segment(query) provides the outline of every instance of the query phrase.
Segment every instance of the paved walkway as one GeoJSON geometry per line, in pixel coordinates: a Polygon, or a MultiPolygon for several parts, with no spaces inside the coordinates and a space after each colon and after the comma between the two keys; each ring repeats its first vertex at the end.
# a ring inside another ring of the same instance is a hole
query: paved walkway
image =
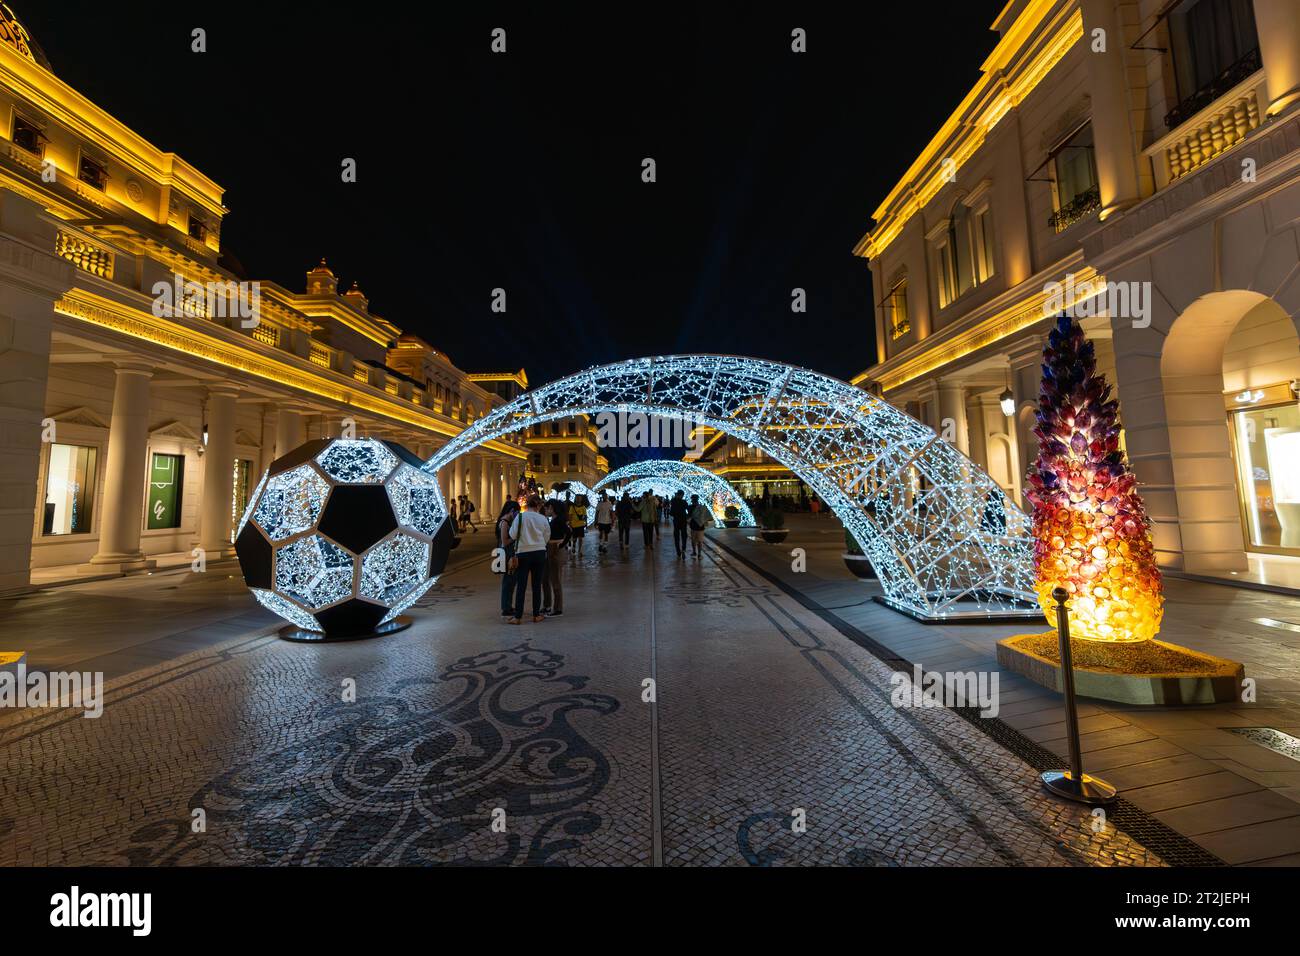
{"type": "Polygon", "coordinates": [[[476,862],[514,864],[1160,865],[1164,860],[1123,830],[1042,794],[1031,766],[952,710],[892,707],[889,666],[758,573],[712,545],[705,560],[679,562],[667,551],[594,554],[566,570],[566,615],[534,625],[505,626],[497,612],[498,579],[487,569],[486,542],[470,536],[406,632],[374,640],[324,646],[286,643],[264,633],[266,623],[230,577],[155,582],[153,590],[117,582],[60,589],[61,600],[16,608],[33,666],[105,661],[119,668],[99,720],[64,711],[0,712],[0,864],[304,864],[476,862]],[[197,627],[196,646],[179,655],[181,636],[197,627]],[[151,653],[159,659],[127,671],[125,665],[151,653]],[[246,628],[240,636],[220,637],[222,627],[246,628]]]}
{"type": "MultiPolygon", "coordinates": [[[[1258,680],[1258,703],[1181,708],[1139,708],[1098,701],[1082,701],[1079,712],[1086,767],[1118,786],[1128,802],[1230,864],[1300,865],[1300,754],[1286,756],[1232,732],[1233,728],[1268,727],[1300,738],[1300,599],[1250,590],[1168,577],[1162,639],[1243,662],[1247,676],[1258,680]]],[[[994,644],[1001,638],[1038,629],[1038,625],[926,625],[895,613],[869,600],[881,588],[852,579],[842,565],[843,531],[835,519],[796,517],[783,547],[767,545],[742,532],[727,532],[717,541],[803,597],[803,602],[925,671],[1000,671],[1000,718],[1022,741],[1063,756],[1068,752],[1061,696],[997,667],[994,644]],[[789,551],[796,546],[806,550],[807,571],[793,573],[789,551]]]]}

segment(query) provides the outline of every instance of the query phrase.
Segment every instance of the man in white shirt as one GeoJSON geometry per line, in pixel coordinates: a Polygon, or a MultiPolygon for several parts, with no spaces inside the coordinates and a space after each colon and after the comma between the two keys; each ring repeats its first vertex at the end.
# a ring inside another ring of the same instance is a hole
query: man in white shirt
{"type": "Polygon", "coordinates": [[[546,572],[547,544],[551,531],[550,523],[541,513],[542,500],[534,494],[528,498],[525,510],[514,517],[509,529],[509,537],[516,547],[515,560],[517,564],[514,615],[508,622],[513,625],[521,624],[523,614],[526,583],[531,576],[533,622],[538,623],[545,619],[541,612],[542,602],[542,581],[546,572]]]}

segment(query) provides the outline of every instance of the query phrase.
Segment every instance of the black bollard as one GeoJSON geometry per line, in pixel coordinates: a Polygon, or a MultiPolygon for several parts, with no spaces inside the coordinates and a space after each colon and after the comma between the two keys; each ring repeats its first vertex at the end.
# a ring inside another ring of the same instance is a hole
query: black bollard
{"type": "Polygon", "coordinates": [[[1070,769],[1042,772],[1041,777],[1044,788],[1055,795],[1074,801],[1090,805],[1103,805],[1111,803],[1116,799],[1116,789],[1109,784],[1084,772],[1077,713],[1077,707],[1066,601],[1069,592],[1059,586],[1051,594],[1057,602],[1057,615],[1062,683],[1065,702],[1067,730],[1070,758],[1070,769]]]}

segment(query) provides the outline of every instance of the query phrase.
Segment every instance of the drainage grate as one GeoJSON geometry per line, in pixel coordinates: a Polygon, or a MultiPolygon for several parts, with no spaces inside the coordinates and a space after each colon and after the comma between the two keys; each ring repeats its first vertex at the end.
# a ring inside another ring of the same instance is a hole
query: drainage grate
{"type": "Polygon", "coordinates": [[[1264,727],[1232,727],[1223,729],[1243,737],[1263,747],[1300,762],[1300,738],[1291,735],[1272,728],[1264,727]]]}

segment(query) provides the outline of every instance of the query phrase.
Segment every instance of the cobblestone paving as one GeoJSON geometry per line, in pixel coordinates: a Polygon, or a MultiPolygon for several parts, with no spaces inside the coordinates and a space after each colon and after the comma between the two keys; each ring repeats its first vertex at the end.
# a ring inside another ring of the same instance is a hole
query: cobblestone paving
{"type": "Polygon", "coordinates": [[[110,682],[103,718],[91,721],[69,711],[0,711],[0,864],[403,864],[454,863],[610,865],[1158,865],[1160,861],[1111,826],[1096,831],[1090,814],[1042,795],[1032,770],[948,710],[892,708],[888,668],[712,547],[704,561],[675,561],[669,546],[647,556],[637,539],[629,552],[595,553],[566,566],[566,614],[537,625],[505,626],[497,614],[497,582],[484,560],[448,574],[417,609],[411,630],[371,641],[329,645],[290,644],[266,637],[234,639],[110,682]],[[655,704],[644,702],[646,679],[654,678],[655,704]]]}

